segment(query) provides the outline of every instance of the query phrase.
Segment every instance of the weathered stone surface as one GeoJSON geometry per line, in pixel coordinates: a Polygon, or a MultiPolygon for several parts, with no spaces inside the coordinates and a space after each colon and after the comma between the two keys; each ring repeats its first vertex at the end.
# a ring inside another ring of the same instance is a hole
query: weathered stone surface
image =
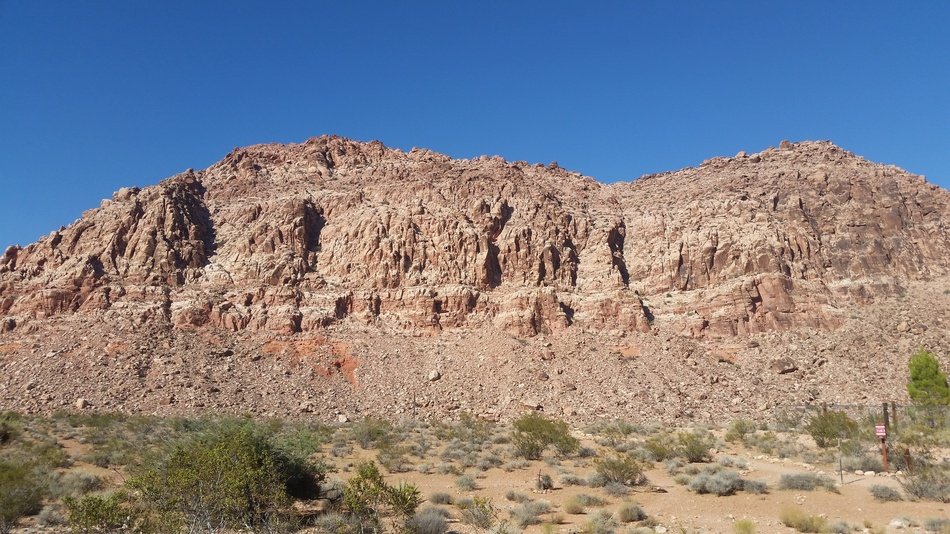
{"type": "Polygon", "coordinates": [[[9,391],[34,381],[43,392],[22,400],[0,389],[0,407],[60,405],[71,402],[45,381],[94,399],[97,408],[118,408],[186,411],[200,404],[238,411],[250,405],[284,406],[287,413],[354,414],[374,398],[380,410],[435,412],[492,407],[493,416],[516,409],[524,398],[584,416],[633,405],[670,407],[670,413],[714,413],[711,391],[737,379],[770,374],[771,361],[795,355],[804,376],[834,372],[833,358],[793,354],[783,341],[805,335],[816,352],[832,345],[864,362],[858,351],[881,353],[886,337],[946,347],[948,327],[940,322],[950,273],[950,193],[896,167],[873,164],[826,142],[783,143],[779,149],[710,160],[697,167],[608,186],[561,168],[485,157],[459,161],[425,150],[404,151],[334,137],[320,137],[296,145],[261,145],[235,150],[209,169],[185,172],[149,188],[124,188],[73,223],[25,247],[8,247],[0,258],[0,371],[9,378],[9,391]],[[434,369],[452,369],[425,400],[409,387],[434,369]],[[704,393],[672,392],[663,375],[674,370],[704,393]],[[916,314],[902,298],[910,291],[926,296],[932,311],[916,314]],[[82,381],[87,354],[95,355],[97,380],[82,381]],[[864,315],[894,309],[873,325],[854,323],[864,315]],[[318,395],[329,387],[346,403],[318,395]],[[345,392],[364,387],[365,399],[345,392]]]}

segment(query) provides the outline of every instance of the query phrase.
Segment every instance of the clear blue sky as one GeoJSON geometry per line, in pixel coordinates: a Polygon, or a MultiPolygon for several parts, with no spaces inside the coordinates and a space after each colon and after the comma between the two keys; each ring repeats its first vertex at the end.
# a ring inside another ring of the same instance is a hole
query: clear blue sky
{"type": "Polygon", "coordinates": [[[236,146],[265,142],[295,142],[328,132],[406,149],[419,145],[458,157],[498,154],[513,160],[559,164],[605,181],[628,180],[644,174],[695,165],[708,157],[760,150],[783,140],[827,139],[873,160],[897,164],[948,188],[950,182],[950,1],[666,2],[309,2],[81,1],[0,0],[0,245],[28,242],[75,219],[123,185],[148,185],[189,167],[207,167],[236,146]]]}

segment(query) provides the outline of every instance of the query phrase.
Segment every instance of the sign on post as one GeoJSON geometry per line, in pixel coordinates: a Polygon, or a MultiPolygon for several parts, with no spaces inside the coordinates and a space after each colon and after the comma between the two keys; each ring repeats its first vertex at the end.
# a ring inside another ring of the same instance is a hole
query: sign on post
{"type": "Polygon", "coordinates": [[[888,460],[887,456],[886,433],[886,425],[876,425],[875,430],[876,436],[880,439],[882,452],[882,459],[883,469],[886,473],[888,470],[888,460]]]}

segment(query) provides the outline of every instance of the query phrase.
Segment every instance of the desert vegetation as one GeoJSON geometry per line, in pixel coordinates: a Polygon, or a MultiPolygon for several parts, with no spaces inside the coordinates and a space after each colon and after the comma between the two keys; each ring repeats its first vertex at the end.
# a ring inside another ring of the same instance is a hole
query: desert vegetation
{"type": "Polygon", "coordinates": [[[722,426],[669,427],[612,420],[573,429],[557,418],[532,411],[506,425],[467,415],[441,422],[372,419],[336,425],[244,417],[166,418],[75,412],[42,417],[4,413],[0,418],[0,530],[5,533],[22,527],[57,528],[78,532],[218,532],[248,530],[263,532],[392,532],[425,534],[449,532],[653,532],[656,527],[692,530],[717,521],[723,531],[766,532],[769,524],[781,524],[802,532],[849,532],[864,522],[883,525],[916,512],[910,520],[947,530],[937,506],[950,501],[950,469],[946,460],[950,437],[947,427],[933,424],[934,413],[905,411],[892,439],[893,472],[882,476],[876,440],[861,416],[820,408],[808,414],[762,422],[738,419],[722,426]],[[810,509],[801,498],[816,492],[832,496],[824,509],[810,509]],[[705,512],[686,518],[676,512],[687,499],[705,512]],[[743,510],[743,518],[724,517],[723,510],[743,510]],[[860,503],[863,516],[853,514],[854,502],[860,503]]]}

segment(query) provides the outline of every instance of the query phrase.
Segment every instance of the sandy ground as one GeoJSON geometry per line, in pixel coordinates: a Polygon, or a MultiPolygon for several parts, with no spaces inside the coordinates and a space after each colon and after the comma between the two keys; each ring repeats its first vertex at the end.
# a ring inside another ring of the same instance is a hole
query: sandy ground
{"type": "MultiPolygon", "coordinates": [[[[846,471],[839,495],[823,488],[812,491],[778,490],[779,478],[784,474],[811,472],[826,474],[839,481],[839,474],[833,465],[809,465],[796,460],[765,457],[739,447],[721,453],[746,459],[748,467],[739,471],[744,478],[766,482],[770,488],[768,494],[758,495],[741,492],[731,496],[699,495],[676,483],[660,463],[655,464],[646,472],[649,482],[626,497],[609,497],[603,489],[559,484],[556,470],[543,461],[531,462],[528,467],[510,472],[497,468],[482,472],[467,470],[476,477],[476,490],[463,492],[454,483],[459,476],[410,472],[386,475],[388,482],[406,481],[416,485],[426,498],[436,491],[450,494],[455,502],[462,497],[488,496],[500,510],[499,519],[509,519],[509,511],[519,505],[504,498],[511,489],[537,500],[547,500],[554,505],[551,513],[540,518],[550,521],[559,516],[563,520],[553,527],[553,532],[577,533],[597,510],[616,511],[627,502],[639,504],[647,514],[668,532],[709,533],[732,533],[735,520],[747,518],[755,522],[758,533],[797,532],[781,523],[778,516],[785,507],[798,507],[810,515],[824,515],[829,521],[844,520],[861,531],[866,524],[885,528],[886,532],[925,532],[922,526],[899,529],[887,527],[894,518],[908,518],[921,525],[930,518],[950,518],[950,505],[933,502],[878,502],[868,493],[871,485],[880,484],[900,490],[899,482],[891,475],[865,476],[846,471]],[[607,499],[609,503],[602,507],[588,507],[584,514],[571,515],[563,511],[563,504],[576,495],[585,493],[607,499]],[[542,493],[534,490],[538,472],[551,475],[556,489],[542,493]],[[667,493],[655,492],[653,488],[662,489],[667,493]]],[[[567,459],[560,465],[584,478],[594,471],[590,461],[567,459]]],[[[375,452],[363,450],[356,446],[352,455],[336,459],[338,467],[375,457],[375,452]]],[[[479,532],[457,521],[451,528],[460,533],[479,532]]],[[[539,525],[526,527],[525,533],[552,532],[539,525]]],[[[341,470],[334,477],[345,479],[352,473],[341,470]]],[[[454,517],[458,517],[458,508],[448,506],[454,517]]],[[[623,532],[628,527],[621,525],[616,532],[623,532]]],[[[585,441],[585,445],[596,447],[593,442],[585,441]]]]}

